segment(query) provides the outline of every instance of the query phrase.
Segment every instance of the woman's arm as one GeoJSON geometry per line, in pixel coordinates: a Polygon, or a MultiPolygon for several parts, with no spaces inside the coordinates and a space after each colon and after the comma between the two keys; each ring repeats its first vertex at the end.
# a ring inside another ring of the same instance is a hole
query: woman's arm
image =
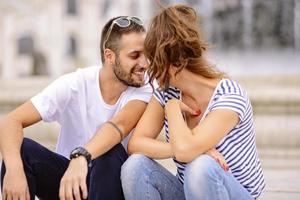
{"type": "Polygon", "coordinates": [[[180,101],[173,99],[168,102],[165,107],[166,115],[168,119],[169,130],[170,136],[170,142],[176,158],[178,161],[185,162],[190,162],[197,157],[202,154],[215,147],[230,131],[239,122],[239,118],[237,113],[231,110],[227,109],[220,109],[214,110],[200,123],[196,127],[191,130],[186,124],[182,116],[182,111],[192,112],[187,106],[180,101]]]}
{"type": "Polygon", "coordinates": [[[173,153],[171,147],[169,143],[157,140],[156,139],[162,129],[164,122],[164,110],[160,104],[154,96],[153,96],[150,101],[145,111],[137,125],[135,130],[129,142],[128,146],[128,150],[129,154],[138,153],[143,154],[149,157],[156,159],[163,159],[173,157],[173,153]]]}

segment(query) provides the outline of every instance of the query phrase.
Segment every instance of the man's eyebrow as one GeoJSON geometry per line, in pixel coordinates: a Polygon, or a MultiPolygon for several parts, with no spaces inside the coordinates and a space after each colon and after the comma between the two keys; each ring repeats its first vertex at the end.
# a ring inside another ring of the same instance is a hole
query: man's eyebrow
{"type": "Polygon", "coordinates": [[[144,51],[142,50],[129,50],[127,54],[129,54],[140,53],[144,51]]]}

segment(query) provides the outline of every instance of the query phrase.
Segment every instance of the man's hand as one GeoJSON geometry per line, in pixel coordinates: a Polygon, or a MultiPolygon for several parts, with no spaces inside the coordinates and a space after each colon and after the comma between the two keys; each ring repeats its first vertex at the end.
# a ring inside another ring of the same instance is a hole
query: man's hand
{"type": "Polygon", "coordinates": [[[224,157],[220,152],[215,149],[211,149],[207,151],[206,154],[210,156],[216,160],[225,171],[228,171],[229,169],[229,167],[224,157]]]}
{"type": "Polygon", "coordinates": [[[11,169],[7,170],[4,177],[3,184],[2,199],[5,200],[30,200],[30,197],[29,190],[26,177],[23,169],[21,168],[17,168],[19,169],[11,169]]]}
{"type": "Polygon", "coordinates": [[[71,160],[67,169],[63,177],[62,178],[60,183],[59,196],[61,200],[71,200],[75,199],[76,200],[87,199],[88,194],[86,180],[88,171],[88,167],[86,159],[82,156],[77,157],[79,158],[75,158],[71,160]],[[81,196],[82,193],[82,198],[81,196]]]}

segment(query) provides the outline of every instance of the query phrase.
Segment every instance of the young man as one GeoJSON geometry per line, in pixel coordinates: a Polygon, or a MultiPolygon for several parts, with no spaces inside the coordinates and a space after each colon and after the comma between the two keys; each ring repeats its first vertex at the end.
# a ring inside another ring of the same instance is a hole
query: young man
{"type": "Polygon", "coordinates": [[[41,92],[0,120],[0,144],[3,160],[1,178],[3,199],[35,199],[35,195],[41,199],[91,199],[124,199],[120,179],[120,169],[123,163],[127,158],[127,141],[126,137],[134,127],[144,111],[152,93],[152,89],[149,84],[145,84],[144,75],[149,64],[143,53],[143,46],[145,35],[145,30],[140,19],[135,17],[121,16],[110,20],[103,28],[100,45],[103,67],[90,67],[62,76],[41,92]],[[52,152],[34,141],[24,138],[22,129],[41,120],[48,122],[56,121],[60,124],[61,128],[57,146],[57,153],[52,152]]]}

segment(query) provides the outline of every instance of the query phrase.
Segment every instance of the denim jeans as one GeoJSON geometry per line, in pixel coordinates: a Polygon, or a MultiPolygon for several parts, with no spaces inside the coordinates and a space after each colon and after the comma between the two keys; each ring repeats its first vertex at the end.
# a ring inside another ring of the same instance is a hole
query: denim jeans
{"type": "Polygon", "coordinates": [[[125,199],[132,200],[161,200],[159,199],[168,200],[185,200],[184,196],[183,189],[181,182],[172,174],[162,166],[153,160],[147,157],[142,155],[134,154],[129,157],[122,167],[121,174],[122,185],[124,193],[125,199]]]}
{"type": "MultiPolygon", "coordinates": [[[[54,200],[59,199],[59,189],[60,181],[66,170],[69,163],[68,159],[58,154],[51,151],[30,139],[24,138],[21,148],[21,157],[23,162],[25,174],[27,178],[31,199],[34,200],[36,195],[39,199],[48,200],[54,200]]],[[[124,199],[120,178],[120,171],[122,165],[128,157],[126,152],[121,144],[116,144],[111,150],[92,161],[92,165],[89,169],[87,178],[88,194],[88,199],[93,200],[104,200],[111,199],[118,200],[124,199]]],[[[5,166],[2,162],[1,179],[2,184],[5,173],[5,166]]]]}
{"type": "Polygon", "coordinates": [[[132,200],[161,200],[180,200],[184,199],[191,200],[230,200],[252,200],[253,198],[245,188],[239,183],[236,180],[230,172],[225,172],[214,159],[207,155],[202,155],[187,165],[185,172],[185,180],[183,186],[178,179],[163,167],[153,160],[145,156],[136,154],[129,157],[122,167],[121,174],[122,183],[125,199],[132,200]]]}

